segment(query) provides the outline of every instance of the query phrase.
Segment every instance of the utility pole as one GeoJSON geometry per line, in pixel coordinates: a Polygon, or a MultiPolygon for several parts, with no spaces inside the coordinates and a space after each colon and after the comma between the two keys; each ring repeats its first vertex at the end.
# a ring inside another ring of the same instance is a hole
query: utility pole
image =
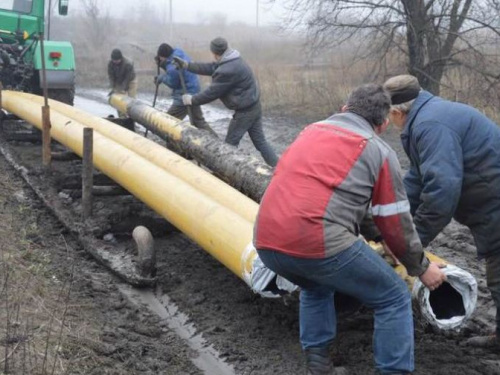
{"type": "Polygon", "coordinates": [[[259,27],[259,0],[256,0],[256,26],[258,30],[259,27]]]}
{"type": "Polygon", "coordinates": [[[169,38],[169,42],[172,43],[173,37],[173,0],[169,0],[169,38]]]}
{"type": "Polygon", "coordinates": [[[162,21],[162,25],[166,27],[167,23],[167,3],[161,5],[162,16],[161,21],[162,21]]]}
{"type": "MultiPolygon", "coordinates": [[[[257,41],[261,40],[260,39],[259,19],[259,0],[256,0],[256,29],[255,36],[257,41]]],[[[255,56],[257,60],[260,60],[260,44],[257,42],[255,46],[256,47],[256,51],[255,56]]]]}
{"type": "Polygon", "coordinates": [[[47,26],[47,40],[50,40],[50,36],[51,22],[52,4],[52,0],[49,0],[48,5],[48,9],[47,26]]]}

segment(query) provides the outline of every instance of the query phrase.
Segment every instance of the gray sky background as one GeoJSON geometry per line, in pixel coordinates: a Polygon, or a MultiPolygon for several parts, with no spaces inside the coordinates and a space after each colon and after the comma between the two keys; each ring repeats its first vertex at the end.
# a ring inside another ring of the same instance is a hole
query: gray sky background
{"type": "MultiPolygon", "coordinates": [[[[215,14],[225,15],[227,23],[238,22],[243,22],[254,25],[256,24],[257,2],[259,3],[259,25],[274,25],[280,23],[280,17],[286,13],[282,5],[278,4],[270,4],[268,0],[176,0],[172,0],[173,12],[173,19],[174,23],[198,23],[208,20],[215,14]]],[[[148,1],[158,12],[159,18],[165,18],[168,22],[169,16],[169,8],[170,0],[100,0],[104,9],[108,10],[112,13],[116,11],[119,16],[123,16],[139,6],[142,1],[148,1]]],[[[77,10],[79,7],[80,0],[74,0],[70,2],[70,8],[77,10]]]]}

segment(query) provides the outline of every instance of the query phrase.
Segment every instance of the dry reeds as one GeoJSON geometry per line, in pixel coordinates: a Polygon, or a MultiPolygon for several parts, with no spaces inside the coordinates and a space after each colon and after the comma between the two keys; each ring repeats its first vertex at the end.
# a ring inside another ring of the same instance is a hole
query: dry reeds
{"type": "Polygon", "coordinates": [[[54,249],[68,246],[62,233],[53,234],[50,229],[39,227],[40,212],[26,196],[27,193],[20,184],[9,178],[9,173],[4,173],[0,186],[0,276],[0,374],[27,374],[31,375],[80,374],[80,362],[86,363],[96,354],[91,350],[86,350],[75,338],[84,337],[88,339],[99,336],[85,315],[85,310],[75,303],[73,293],[78,294],[74,287],[75,273],[74,261],[69,255],[73,249],[67,248],[68,258],[62,259],[64,272],[56,272],[57,267],[52,264],[54,258],[59,258],[54,249]],[[70,370],[73,365],[76,369],[70,370]]]}

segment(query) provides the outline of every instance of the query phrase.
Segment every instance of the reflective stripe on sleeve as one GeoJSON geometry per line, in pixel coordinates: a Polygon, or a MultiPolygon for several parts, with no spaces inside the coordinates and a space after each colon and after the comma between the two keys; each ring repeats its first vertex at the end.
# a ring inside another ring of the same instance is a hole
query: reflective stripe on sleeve
{"type": "Polygon", "coordinates": [[[376,205],[372,207],[372,216],[380,216],[384,217],[386,216],[390,216],[410,211],[410,205],[408,199],[403,201],[399,201],[394,203],[383,205],[376,205]]]}

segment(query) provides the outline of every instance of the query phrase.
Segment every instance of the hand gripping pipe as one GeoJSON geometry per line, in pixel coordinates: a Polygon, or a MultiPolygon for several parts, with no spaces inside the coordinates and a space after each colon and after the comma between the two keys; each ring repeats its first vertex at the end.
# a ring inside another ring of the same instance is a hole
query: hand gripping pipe
{"type": "MultiPolygon", "coordinates": [[[[94,135],[94,162],[95,166],[173,224],[243,280],[255,291],[265,296],[275,296],[283,291],[288,292],[295,290],[296,286],[274,274],[263,265],[252,245],[253,225],[258,205],[198,167],[167,150],[156,150],[156,144],[110,122],[96,118],[74,108],[51,101],[52,137],[81,156],[83,144],[83,130],[86,123],[98,131],[94,135]],[[235,195],[226,201],[219,195],[220,191],[235,195]],[[246,209],[238,212],[240,199],[246,209]],[[189,173],[183,174],[183,168],[188,168],[189,173]]],[[[426,288],[413,288],[415,294],[422,310],[422,305],[430,305],[430,315],[422,313],[430,323],[453,321],[452,329],[458,329],[474,307],[476,299],[468,297],[468,293],[474,291],[474,280],[462,287],[449,277],[450,289],[446,289],[444,294],[438,290],[430,293],[426,288]],[[440,311],[433,311],[435,305],[440,311]]],[[[33,95],[3,91],[2,105],[8,111],[41,128],[41,101],[33,95]]],[[[409,278],[403,266],[398,266],[395,270],[411,286],[419,283],[413,278],[409,278]]],[[[438,258],[428,253],[432,261],[443,262],[438,258]]],[[[436,325],[446,330],[450,325],[436,325]]]]}
{"type": "MultiPolygon", "coordinates": [[[[421,317],[437,329],[444,330],[460,330],[472,314],[475,308],[477,300],[477,283],[474,277],[469,273],[455,266],[450,264],[432,253],[426,252],[427,258],[432,262],[447,265],[443,270],[447,277],[447,281],[443,283],[440,287],[432,292],[422,284],[418,278],[409,276],[405,267],[401,264],[394,267],[395,272],[406,282],[412,294],[413,300],[421,317]]],[[[372,248],[379,253],[384,253],[380,244],[369,243],[372,248]]]]}

